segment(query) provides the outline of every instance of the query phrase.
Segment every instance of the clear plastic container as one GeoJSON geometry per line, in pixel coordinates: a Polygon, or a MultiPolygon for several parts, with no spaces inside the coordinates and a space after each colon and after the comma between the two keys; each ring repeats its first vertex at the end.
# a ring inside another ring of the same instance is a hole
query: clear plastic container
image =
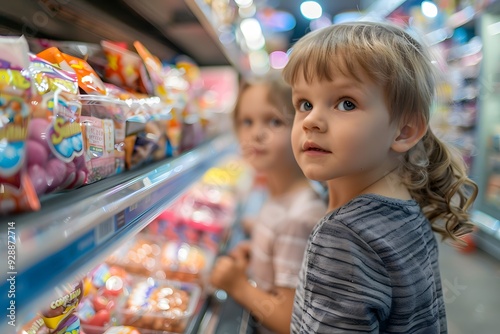
{"type": "Polygon", "coordinates": [[[196,285],[177,281],[172,281],[149,278],[137,278],[134,283],[129,295],[123,305],[122,309],[118,311],[120,324],[138,328],[142,334],[183,333],[190,319],[193,315],[200,300],[201,294],[200,287],[196,285]]]}
{"type": "Polygon", "coordinates": [[[124,149],[125,131],[125,117],[126,111],[129,106],[123,101],[105,96],[93,95],[83,95],[79,98],[82,105],[80,121],[83,136],[85,161],[89,172],[87,179],[87,183],[92,183],[109,176],[114,175],[123,171],[125,167],[125,153],[124,149]]]}
{"type": "Polygon", "coordinates": [[[137,275],[162,279],[176,280],[186,282],[197,283],[203,285],[215,260],[215,253],[203,247],[198,246],[179,240],[173,241],[169,240],[162,236],[152,235],[144,233],[140,233],[131,241],[110,256],[106,262],[112,265],[120,266],[128,272],[137,275]]]}
{"type": "Polygon", "coordinates": [[[154,277],[158,266],[157,262],[161,251],[160,243],[158,239],[154,240],[151,236],[140,234],[125,244],[112,254],[106,261],[109,264],[118,266],[124,269],[129,273],[137,275],[149,277],[149,276],[154,277]]]}
{"type": "Polygon", "coordinates": [[[159,269],[157,272],[157,276],[164,275],[165,278],[187,282],[193,282],[203,284],[207,276],[215,261],[215,254],[202,247],[179,241],[171,241],[163,243],[159,259],[159,269]]]}

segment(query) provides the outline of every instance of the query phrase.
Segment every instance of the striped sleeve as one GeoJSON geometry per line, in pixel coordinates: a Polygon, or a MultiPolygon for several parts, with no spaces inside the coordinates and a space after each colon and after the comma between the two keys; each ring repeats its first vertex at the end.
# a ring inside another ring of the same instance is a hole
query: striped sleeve
{"type": "Polygon", "coordinates": [[[378,333],[390,313],[392,296],[391,283],[389,276],[382,261],[372,248],[347,226],[337,220],[325,220],[312,237],[306,261],[305,281],[302,287],[304,299],[302,303],[302,319],[298,319],[299,333],[378,333]]]}

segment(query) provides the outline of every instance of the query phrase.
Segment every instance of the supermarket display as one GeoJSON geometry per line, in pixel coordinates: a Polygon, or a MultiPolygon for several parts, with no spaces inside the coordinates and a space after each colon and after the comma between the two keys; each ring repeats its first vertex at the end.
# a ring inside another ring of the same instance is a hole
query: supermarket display
{"type": "MultiPolygon", "coordinates": [[[[16,293],[17,319],[15,330],[20,334],[103,334],[194,333],[207,307],[212,291],[206,281],[216,257],[231,239],[240,204],[239,192],[251,182],[242,163],[235,159],[220,163],[220,159],[235,151],[235,140],[228,133],[232,125],[227,113],[234,104],[238,74],[232,67],[201,69],[187,54],[168,59],[155,56],[149,39],[124,42],[124,35],[117,35],[117,41],[104,34],[94,34],[85,42],[42,39],[29,34],[25,37],[0,37],[0,216],[6,221],[15,221],[17,242],[16,293]]],[[[376,1],[366,19],[386,17],[411,23],[427,35],[444,75],[440,79],[440,94],[434,117],[437,132],[460,147],[473,175],[481,180],[482,193],[474,219],[496,240],[500,239],[500,132],[495,111],[499,102],[483,91],[485,85],[495,92],[497,83],[484,79],[484,72],[497,73],[495,36],[487,33],[500,12],[490,1],[435,1],[440,10],[436,19],[424,18],[412,1],[376,1]]],[[[271,67],[266,54],[280,47],[280,41],[261,24],[266,43],[255,51],[239,27],[243,20],[238,2],[185,0],[192,12],[216,38],[216,42],[242,76],[262,73],[271,67]]],[[[276,11],[254,0],[255,18],[267,16],[270,23],[276,11]]],[[[0,324],[0,333],[11,333],[5,318],[0,324]]],[[[7,308],[11,300],[1,294],[0,307],[7,308]]],[[[0,263],[1,272],[8,273],[7,263],[0,263]]],[[[8,284],[3,279],[0,287],[8,289],[8,284]]],[[[50,19],[61,20],[62,15],[50,19]]]]}
{"type": "Polygon", "coordinates": [[[1,213],[18,212],[38,210],[40,206],[38,198],[46,194],[74,189],[149,163],[178,155],[182,152],[193,149],[206,139],[203,128],[208,120],[200,115],[203,111],[198,102],[199,94],[190,93],[192,86],[197,85],[197,93],[201,90],[197,66],[187,62],[165,66],[137,40],[135,45],[138,55],[124,49],[118,44],[103,40],[102,45],[108,61],[104,78],[123,87],[106,84],[85,60],[60,51],[57,47],[51,46],[35,55],[28,52],[27,42],[23,39],[1,38],[3,47],[10,50],[3,55],[2,64],[8,74],[1,87],[3,112],[7,117],[1,120],[9,125],[0,137],[8,137],[9,149],[0,148],[3,156],[10,156],[15,149],[16,159],[3,160],[1,184],[9,190],[3,193],[0,203],[1,213]],[[145,95],[131,90],[141,87],[123,79],[126,77],[134,82],[140,81],[151,95],[145,95]],[[135,75],[145,68],[141,76],[135,75]]]}
{"type": "MultiPolygon", "coordinates": [[[[218,252],[223,248],[236,217],[238,207],[237,202],[247,183],[244,179],[250,177],[241,162],[233,158],[226,161],[218,167],[209,169],[199,181],[174,203],[173,207],[177,207],[188,198],[196,198],[199,203],[218,209],[222,221],[206,220],[207,225],[220,224],[224,238],[214,239],[209,244],[216,248],[209,249],[202,232],[194,234],[199,237],[183,237],[180,233],[178,239],[170,239],[162,228],[166,227],[164,218],[169,216],[170,208],[164,210],[152,224],[117,250],[110,256],[86,275],[82,282],[82,286],[61,296],[52,306],[64,305],[65,309],[63,325],[76,324],[71,314],[75,308],[82,329],[86,334],[101,333],[113,326],[133,326],[142,333],[182,333],[200,305],[207,302],[208,287],[206,283],[206,278],[218,252]],[[164,294],[172,289],[173,293],[164,294]],[[139,303],[142,308],[137,310],[139,303]]],[[[49,319],[46,325],[54,327],[55,320],[63,320],[61,315],[41,312],[45,309],[41,307],[39,315],[60,317],[49,319]]],[[[183,230],[189,235],[187,224],[183,230]]],[[[203,224],[203,219],[198,219],[199,224],[203,224]]],[[[30,309],[30,318],[35,318],[30,309]]],[[[186,222],[178,221],[180,225],[186,222]]]]}
{"type": "MultiPolygon", "coordinates": [[[[124,74],[143,70],[144,64],[140,57],[109,42],[102,43],[108,62],[107,71],[94,71],[83,55],[71,54],[75,50],[82,50],[68,42],[46,43],[46,48],[35,54],[29,52],[27,42],[22,38],[0,38],[0,44],[10,51],[2,52],[2,78],[0,89],[2,119],[0,139],[8,143],[7,148],[0,144],[0,157],[9,157],[0,171],[1,190],[0,213],[15,221],[20,245],[16,279],[17,331],[33,333],[91,333],[91,326],[99,326],[98,333],[104,333],[104,324],[110,332],[138,332],[131,327],[109,327],[121,317],[123,325],[142,325],[144,334],[160,328],[182,332],[201,301],[202,276],[206,275],[215,257],[215,244],[210,251],[200,245],[162,241],[158,259],[158,291],[147,298],[162,305],[171,301],[172,311],[150,309],[142,321],[131,316],[132,301],[128,308],[123,304],[117,316],[118,296],[123,296],[126,286],[115,273],[122,269],[113,265],[103,287],[93,281],[89,294],[80,304],[68,294],[60,297],[60,287],[78,275],[75,271],[121,245],[127,236],[138,232],[163,210],[209,167],[235,148],[227,136],[219,136],[223,129],[212,123],[210,138],[204,133],[210,119],[196,99],[205,93],[199,78],[192,74],[199,70],[194,63],[160,64],[162,72],[155,90],[161,96],[144,94],[144,77],[129,77],[124,74]],[[57,309],[45,309],[44,305],[55,296],[59,296],[57,309]],[[121,74],[111,71],[115,56],[120,56],[121,74]],[[172,300],[160,293],[167,288],[176,289],[172,300]],[[182,279],[190,282],[170,283],[162,279],[182,279]],[[47,263],[59,263],[52,271],[45,270],[47,263]],[[17,158],[12,167],[11,145],[17,158]],[[195,93],[189,91],[191,85],[197,85],[195,93]],[[64,53],[52,44],[64,46],[64,53]],[[157,319],[156,324],[148,324],[151,318],[157,319]],[[12,217],[17,211],[25,214],[12,217]],[[175,304],[180,296],[184,302],[175,304]],[[129,68],[128,61],[134,62],[129,68]]],[[[10,305],[9,297],[2,295],[2,304],[10,305]]],[[[2,333],[11,326],[2,322],[2,333]]],[[[137,283],[134,289],[138,292],[141,285],[137,283]]]]}

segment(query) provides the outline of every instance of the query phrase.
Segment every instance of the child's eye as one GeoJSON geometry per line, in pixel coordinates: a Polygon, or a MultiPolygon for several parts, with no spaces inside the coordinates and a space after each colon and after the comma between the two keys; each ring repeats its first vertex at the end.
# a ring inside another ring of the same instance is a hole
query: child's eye
{"type": "Polygon", "coordinates": [[[252,121],[249,119],[244,119],[240,120],[240,125],[246,127],[248,127],[252,125],[252,121]]]}
{"type": "Polygon", "coordinates": [[[279,127],[285,124],[284,123],[282,120],[281,120],[277,118],[274,118],[270,120],[269,123],[271,127],[279,127]]]}
{"type": "Polygon", "coordinates": [[[356,107],[354,103],[348,100],[343,100],[337,105],[337,109],[341,111],[351,111],[355,109],[356,107]]]}
{"type": "Polygon", "coordinates": [[[298,105],[298,110],[302,112],[308,112],[312,110],[313,106],[309,101],[303,100],[304,101],[300,101],[298,105]]]}

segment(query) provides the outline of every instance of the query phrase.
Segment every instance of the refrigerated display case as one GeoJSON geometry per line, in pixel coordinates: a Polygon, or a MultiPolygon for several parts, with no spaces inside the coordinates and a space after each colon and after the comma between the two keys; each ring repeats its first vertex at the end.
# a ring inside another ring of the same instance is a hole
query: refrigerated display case
{"type": "MultiPolygon", "coordinates": [[[[8,237],[13,236],[15,247],[15,261],[9,264],[6,259],[0,263],[1,277],[1,291],[0,304],[3,309],[8,309],[14,300],[15,306],[15,324],[19,325],[30,320],[30,315],[43,308],[46,303],[58,295],[65,286],[81,278],[115,249],[139,232],[181,195],[210,167],[216,164],[223,157],[235,151],[234,142],[230,135],[218,137],[176,158],[152,164],[138,170],[121,174],[71,192],[52,195],[44,198],[41,211],[19,215],[13,215],[2,218],[2,247],[6,250],[8,237]],[[6,279],[10,277],[15,277],[14,283],[6,279]],[[14,295],[7,294],[10,289],[14,295]]],[[[13,329],[4,318],[0,326],[0,333],[11,333],[13,329]]]]}
{"type": "Polygon", "coordinates": [[[479,187],[479,194],[475,204],[473,219],[477,224],[478,228],[476,235],[478,245],[496,257],[500,259],[500,111],[500,65],[498,61],[500,54],[500,3],[496,2],[488,7],[481,17],[480,22],[481,37],[484,42],[484,53],[483,66],[481,71],[480,106],[476,141],[477,145],[477,153],[473,170],[473,176],[479,187]]]}

